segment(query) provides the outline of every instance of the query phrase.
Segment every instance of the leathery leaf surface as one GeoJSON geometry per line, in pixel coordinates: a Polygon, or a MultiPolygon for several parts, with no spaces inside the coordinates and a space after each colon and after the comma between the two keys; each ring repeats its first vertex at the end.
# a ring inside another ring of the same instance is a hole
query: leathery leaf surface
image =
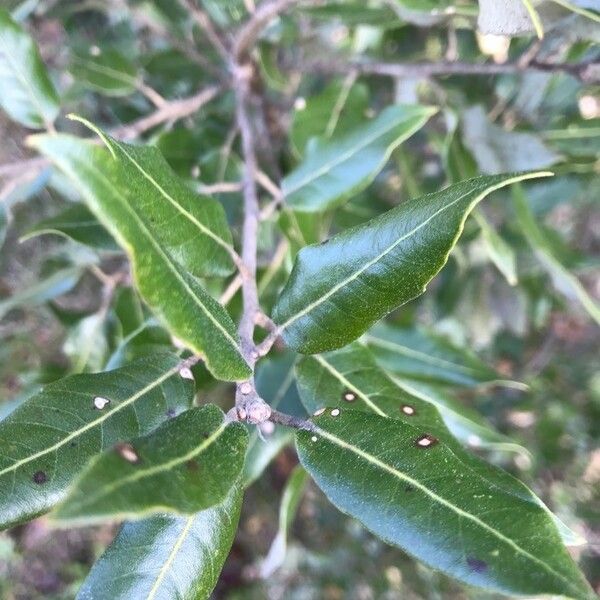
{"type": "Polygon", "coordinates": [[[138,598],[149,600],[170,600],[175,597],[184,600],[195,600],[209,597],[215,587],[221,570],[233,542],[238,523],[243,496],[241,486],[234,486],[221,503],[190,516],[160,515],[125,524],[109,547],[95,564],[77,595],[77,600],[130,600],[138,598]]]}
{"type": "Polygon", "coordinates": [[[406,202],[359,226],[348,229],[324,243],[305,247],[297,254],[292,272],[274,307],[273,318],[288,345],[299,352],[310,354],[339,348],[359,337],[374,323],[392,310],[423,293],[427,284],[442,268],[461,233],[468,214],[488,194],[509,184],[550,174],[542,172],[479,177],[453,185],[441,191],[406,202]]]}
{"type": "Polygon", "coordinates": [[[149,435],[135,439],[126,444],[119,444],[94,459],[72,486],[67,497],[52,514],[55,520],[65,522],[92,522],[116,518],[138,518],[149,514],[168,511],[184,514],[192,514],[221,502],[236,483],[242,469],[248,440],[247,430],[241,423],[229,421],[216,405],[207,405],[201,408],[193,408],[166,422],[149,435]]]}
{"type": "Polygon", "coordinates": [[[446,444],[421,427],[415,427],[403,421],[343,408],[331,409],[312,419],[313,430],[301,430],[295,435],[300,461],[333,504],[343,512],[354,517],[386,542],[398,546],[422,561],[463,582],[507,594],[553,594],[576,598],[593,598],[593,593],[563,545],[552,519],[542,507],[499,489],[475,472],[446,444]]]}
{"type": "Polygon", "coordinates": [[[92,457],[119,442],[148,433],[168,418],[191,406],[194,391],[192,382],[180,374],[181,359],[170,353],[148,355],[117,370],[102,373],[73,375],[48,385],[24,403],[0,423],[0,526],[4,528],[29,519],[50,509],[66,495],[67,488],[92,457]]]}
{"type": "Polygon", "coordinates": [[[138,199],[133,198],[129,191],[138,187],[141,194],[140,174],[136,166],[126,165],[115,152],[68,135],[53,135],[31,137],[31,144],[48,157],[73,181],[92,211],[129,255],[135,279],[141,294],[151,308],[175,336],[181,340],[195,353],[204,355],[208,369],[216,378],[224,380],[243,380],[249,376],[250,370],[240,351],[235,326],[228,313],[205,289],[200,283],[175,257],[182,258],[182,253],[174,252],[165,229],[182,232],[182,240],[187,240],[191,231],[187,217],[174,209],[166,212],[166,201],[160,200],[162,209],[143,206],[143,198],[156,198],[152,190],[138,199]]]}

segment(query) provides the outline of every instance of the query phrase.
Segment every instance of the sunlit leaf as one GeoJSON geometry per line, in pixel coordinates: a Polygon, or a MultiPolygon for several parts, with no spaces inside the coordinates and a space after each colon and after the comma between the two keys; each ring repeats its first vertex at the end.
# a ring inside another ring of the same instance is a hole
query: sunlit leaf
{"type": "Polygon", "coordinates": [[[11,17],[5,9],[0,8],[0,105],[12,119],[28,127],[35,128],[42,128],[52,123],[59,113],[59,101],[57,93],[42,62],[36,45],[27,33],[11,17]]]}

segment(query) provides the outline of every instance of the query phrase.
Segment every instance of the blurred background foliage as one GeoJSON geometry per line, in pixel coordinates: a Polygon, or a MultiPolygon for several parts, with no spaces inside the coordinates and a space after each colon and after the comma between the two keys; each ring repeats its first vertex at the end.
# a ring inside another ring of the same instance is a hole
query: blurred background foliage
{"type": "MultiPolygon", "coordinates": [[[[599,135],[600,131],[599,22],[584,13],[598,2],[534,2],[544,36],[537,40],[534,22],[509,12],[523,12],[520,2],[479,3],[468,0],[326,1],[294,12],[271,24],[258,46],[264,136],[259,135],[261,160],[275,181],[310,151],[315,137],[334,138],[368,120],[392,102],[433,104],[441,109],[426,127],[395,151],[373,183],[335,213],[300,221],[305,239],[317,241],[367,219],[397,203],[475,174],[552,167],[554,178],[493,196],[470,221],[448,264],[422,297],[397,311],[392,320],[405,331],[403,357],[385,355],[385,330],[368,339],[379,360],[414,391],[447,404],[440,407],[463,442],[524,480],[587,544],[572,549],[596,590],[600,585],[600,384],[598,332],[600,285],[599,135]],[[522,73],[425,77],[414,71],[399,78],[368,75],[339,66],[366,60],[404,63],[454,61],[522,64],[522,73]],[[579,77],[563,70],[527,70],[527,62],[597,64],[579,77]],[[418,358],[440,356],[437,370],[418,358]],[[501,4],[514,18],[502,21],[497,12],[501,4]]],[[[153,321],[126,281],[107,281],[105,275],[122,271],[124,258],[59,175],[43,168],[25,179],[5,177],[0,192],[0,416],[4,416],[43,384],[70,373],[115,367],[148,350],[172,344],[169,335],[153,321]]],[[[177,1],[8,0],[8,7],[33,36],[60,92],[64,113],[74,111],[111,130],[149,113],[163,99],[186,97],[215,82],[211,49],[177,1]]],[[[255,438],[257,456],[276,458],[247,492],[239,533],[214,596],[229,599],[311,599],[484,598],[391,549],[333,508],[313,485],[298,484],[298,511],[291,523],[283,565],[265,578],[263,561],[277,532],[279,501],[297,461],[286,435],[277,432],[265,443],[255,438]]],[[[0,597],[9,599],[71,599],[91,565],[115,533],[111,526],[52,533],[43,518],[0,535],[0,597]]],[[[231,128],[233,103],[229,92],[191,117],[147,131],[145,139],[159,147],[175,171],[197,189],[240,180],[239,141],[231,128]]],[[[280,230],[287,234],[292,253],[298,244],[288,222],[274,215],[261,229],[259,290],[268,310],[291,265],[280,230]]],[[[259,378],[272,396],[294,403],[295,382],[284,382],[290,366],[284,355],[262,363],[259,378]]],[[[24,131],[0,114],[0,164],[28,159],[24,131]]],[[[222,28],[232,28],[246,17],[251,0],[204,0],[203,7],[222,28]]],[[[198,402],[225,402],[232,390],[203,373],[198,402]]],[[[218,195],[234,225],[240,208],[240,194],[233,188],[218,195]]],[[[228,306],[235,314],[240,304],[236,294],[228,306]]],[[[62,131],[77,127],[60,119],[62,131]]]]}

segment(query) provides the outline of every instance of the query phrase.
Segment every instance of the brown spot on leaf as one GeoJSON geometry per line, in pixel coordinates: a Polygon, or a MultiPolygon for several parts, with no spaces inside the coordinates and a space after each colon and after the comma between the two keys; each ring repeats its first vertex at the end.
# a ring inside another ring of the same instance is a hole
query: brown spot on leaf
{"type": "Polygon", "coordinates": [[[48,479],[47,475],[44,471],[40,470],[34,473],[32,478],[33,482],[39,485],[46,483],[48,479]]]}
{"type": "Polygon", "coordinates": [[[199,464],[197,460],[193,459],[186,461],[186,466],[190,471],[195,472],[199,470],[199,464]]]}
{"type": "Polygon", "coordinates": [[[429,434],[424,434],[415,440],[415,445],[419,448],[428,448],[433,446],[437,444],[439,440],[433,436],[429,434]]]}

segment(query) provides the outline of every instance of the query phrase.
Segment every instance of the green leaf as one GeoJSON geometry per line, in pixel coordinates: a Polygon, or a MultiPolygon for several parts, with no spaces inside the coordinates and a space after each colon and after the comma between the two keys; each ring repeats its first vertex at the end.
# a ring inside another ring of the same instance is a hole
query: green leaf
{"type": "Polygon", "coordinates": [[[579,281],[561,262],[557,256],[552,244],[536,221],[528,204],[524,191],[519,187],[513,190],[513,201],[519,224],[528,242],[543,266],[550,275],[556,288],[568,297],[578,301],[596,323],[600,324],[600,307],[590,295],[579,281]]]}
{"type": "MultiPolygon", "coordinates": [[[[226,311],[176,259],[188,261],[198,254],[198,248],[216,248],[208,235],[200,235],[211,229],[200,229],[194,212],[189,218],[186,210],[192,200],[202,207],[202,201],[187,190],[180,198],[181,204],[174,200],[161,184],[168,171],[146,172],[144,160],[157,158],[156,152],[137,149],[134,154],[129,148],[107,140],[114,155],[108,150],[69,136],[56,135],[34,137],[32,143],[72,179],[93,212],[130,256],[135,279],[141,294],[150,307],[177,337],[194,351],[205,355],[208,368],[215,377],[226,380],[243,380],[249,376],[250,369],[240,353],[234,324],[226,311]],[[133,161],[126,162],[121,157],[123,152],[131,155],[133,161]]],[[[177,192],[183,190],[183,184],[174,179],[177,192]]]]}
{"type": "Polygon", "coordinates": [[[72,290],[76,285],[80,279],[82,274],[85,269],[85,265],[81,264],[63,268],[53,273],[47,277],[41,279],[29,287],[18,291],[11,296],[0,301],[0,320],[11,310],[16,308],[37,306],[54,299],[72,290]]]}
{"type": "Polygon", "coordinates": [[[0,8],[0,105],[12,119],[28,127],[35,128],[46,127],[54,121],[59,111],[59,98],[42,62],[36,45],[27,33],[14,21],[6,10],[0,8]]]}
{"type": "Polygon", "coordinates": [[[239,519],[242,501],[241,486],[234,486],[222,502],[188,517],[163,515],[125,524],[109,547],[95,564],[77,595],[77,600],[99,600],[103,598],[114,600],[129,600],[135,598],[144,598],[148,600],[169,600],[176,598],[183,600],[195,600],[209,597],[217,582],[218,577],[233,542],[239,519]]]}
{"type": "Polygon", "coordinates": [[[317,353],[341,347],[360,336],[375,322],[392,310],[423,293],[428,282],[441,270],[462,231],[467,216],[482,199],[493,191],[520,181],[550,174],[540,172],[475,178],[449,187],[439,192],[406,202],[359,226],[346,230],[324,244],[305,247],[298,253],[289,279],[279,297],[273,311],[273,319],[280,329],[285,342],[292,348],[302,353],[317,353]]]}
{"type": "Polygon", "coordinates": [[[295,517],[307,483],[308,483],[308,473],[298,464],[292,472],[286,483],[280,504],[278,530],[267,555],[260,565],[260,575],[261,579],[266,579],[272,576],[274,572],[283,565],[287,548],[287,543],[288,533],[295,517]]]}
{"type": "Polygon", "coordinates": [[[507,594],[553,594],[579,598],[592,598],[594,594],[562,544],[553,521],[542,507],[506,492],[474,472],[445,444],[429,434],[428,430],[402,421],[345,409],[333,409],[313,419],[314,428],[297,432],[296,440],[300,461],[336,507],[357,519],[386,542],[398,546],[427,564],[465,583],[507,594]]]}
{"type": "Polygon", "coordinates": [[[533,133],[516,131],[506,131],[501,127],[490,122],[482,106],[476,105],[462,112],[462,129],[464,145],[472,154],[481,172],[489,174],[497,174],[509,171],[522,171],[546,168],[560,161],[561,157],[555,152],[546,146],[542,140],[533,133]]]}
{"type": "Polygon", "coordinates": [[[193,385],[179,374],[181,360],[174,355],[164,353],[142,359],[118,370],[103,373],[71,376],[46,386],[0,423],[0,525],[4,528],[31,518],[48,510],[63,498],[69,485],[91,457],[116,443],[150,431],[169,416],[190,406],[193,395],[193,385]]]}
{"type": "Polygon", "coordinates": [[[494,264],[502,274],[510,285],[515,286],[518,281],[516,267],[516,258],[514,250],[511,247],[489,223],[485,217],[481,212],[477,210],[473,213],[481,231],[489,257],[494,264]]]}
{"type": "Polygon", "coordinates": [[[449,401],[439,388],[428,386],[423,388],[421,382],[392,378],[379,366],[367,348],[358,343],[353,343],[342,349],[321,355],[306,356],[299,361],[296,370],[298,387],[303,404],[311,414],[325,406],[334,408],[343,405],[356,409],[394,418],[401,418],[412,424],[426,428],[437,437],[443,440],[462,454],[462,450],[450,432],[465,444],[480,447],[486,442],[504,444],[512,450],[524,451],[508,438],[497,433],[475,413],[469,411],[457,403],[449,401]]]}
{"type": "Polygon", "coordinates": [[[384,322],[373,327],[364,338],[379,363],[386,369],[397,375],[418,379],[469,386],[474,386],[484,383],[496,382],[499,378],[498,373],[487,365],[472,352],[454,345],[448,339],[422,328],[402,328],[384,322]]]}
{"type": "Polygon", "coordinates": [[[361,123],[365,121],[365,112],[368,106],[368,88],[363,84],[359,83],[334,81],[318,94],[296,102],[290,133],[290,141],[298,155],[303,155],[307,142],[313,137],[322,136],[328,139],[335,135],[339,138],[340,134],[345,134],[361,123]]]}
{"type": "Polygon", "coordinates": [[[117,251],[118,247],[114,240],[107,231],[98,221],[90,211],[85,204],[75,204],[54,217],[42,220],[28,230],[27,234],[20,238],[20,242],[45,234],[55,234],[102,251],[117,251]]]}
{"type": "Polygon", "coordinates": [[[344,405],[357,410],[402,420],[409,424],[423,428],[450,447],[457,456],[481,477],[488,478],[505,491],[542,507],[555,522],[565,542],[574,545],[573,540],[577,538],[541,501],[528,487],[505,471],[483,461],[475,455],[465,451],[455,438],[472,447],[491,447],[498,449],[526,453],[524,449],[490,428],[483,419],[453,402],[437,388],[415,381],[393,378],[378,366],[369,350],[357,342],[338,351],[302,358],[296,366],[297,384],[303,404],[309,413],[322,412],[324,407],[337,408],[344,405]]]}
{"type": "Polygon", "coordinates": [[[70,70],[75,79],[88,87],[105,95],[115,97],[128,95],[135,91],[138,84],[136,66],[119,52],[113,49],[101,49],[97,56],[73,56],[70,70]]]}
{"type": "Polygon", "coordinates": [[[244,424],[228,421],[222,411],[214,405],[207,405],[201,408],[193,408],[166,422],[150,434],[125,444],[119,444],[94,459],[72,486],[66,499],[57,507],[52,516],[59,522],[86,523],[118,518],[139,518],[154,513],[169,511],[185,514],[192,514],[222,502],[236,482],[243,466],[248,437],[244,424]]]}
{"type": "Polygon", "coordinates": [[[139,216],[144,215],[149,226],[169,250],[171,255],[192,274],[198,277],[227,276],[233,272],[232,254],[233,250],[232,235],[228,225],[224,209],[219,202],[207,196],[201,196],[190,190],[180,178],[176,176],[158,149],[152,146],[133,145],[119,142],[83,119],[71,116],[75,120],[81,121],[101,138],[111,153],[115,163],[109,173],[115,173],[115,181],[119,174],[124,175],[128,188],[118,190],[124,192],[139,216]]]}
{"type": "Polygon", "coordinates": [[[409,106],[397,105],[386,108],[377,118],[356,128],[337,139],[325,142],[317,140],[308,147],[305,159],[297,168],[285,177],[282,183],[282,189],[287,205],[297,212],[319,212],[334,208],[340,205],[369,184],[386,163],[393,149],[421,128],[437,109],[424,106],[409,106]]]}

